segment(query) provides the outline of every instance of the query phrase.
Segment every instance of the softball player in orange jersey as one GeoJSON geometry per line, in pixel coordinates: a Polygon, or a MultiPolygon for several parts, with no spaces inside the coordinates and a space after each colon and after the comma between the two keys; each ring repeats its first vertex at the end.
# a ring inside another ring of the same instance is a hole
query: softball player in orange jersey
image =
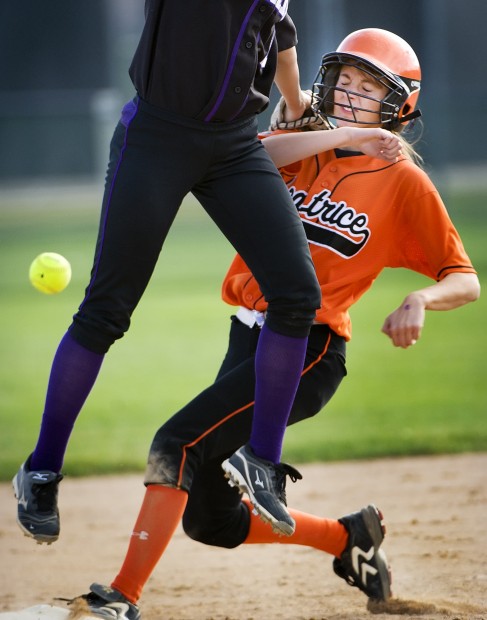
{"type": "MultiPolygon", "coordinates": [[[[407,348],[419,341],[427,310],[449,310],[475,300],[480,293],[476,273],[435,187],[414,160],[414,153],[401,136],[402,154],[394,158],[395,141],[414,114],[420,83],[419,63],[408,43],[384,30],[368,29],[350,34],[334,53],[325,55],[314,90],[313,111],[325,121],[329,131],[275,132],[262,137],[265,147],[281,170],[304,226],[324,298],[310,335],[305,363],[289,423],[294,423],[317,414],[334,394],[345,374],[345,345],[352,335],[349,310],[385,267],[404,267],[429,277],[432,285],[409,292],[384,322],[383,331],[397,347],[407,348]],[[381,150],[390,151],[389,161],[378,158],[381,150]]],[[[253,494],[259,491],[262,480],[259,469],[250,467],[243,484],[233,452],[248,440],[252,422],[254,385],[254,357],[267,304],[258,284],[242,259],[237,255],[223,283],[223,300],[237,308],[232,318],[228,351],[214,383],[163,425],[153,440],[145,479],[147,490],[122,568],[110,587],[92,584],[90,593],[83,596],[98,617],[140,619],[137,603],[146,582],[163,553],[181,518],[187,535],[206,544],[230,548],[243,544],[274,543],[306,545],[332,555],[335,573],[363,591],[371,599],[385,600],[391,595],[389,569],[381,545],[384,534],[381,513],[373,504],[337,520],[290,510],[296,526],[292,536],[280,537],[252,511],[253,494]],[[251,501],[243,500],[237,488],[229,486],[221,471],[222,460],[232,482],[250,495],[251,501]]],[[[283,464],[282,477],[300,478],[298,471],[283,464]]]]}

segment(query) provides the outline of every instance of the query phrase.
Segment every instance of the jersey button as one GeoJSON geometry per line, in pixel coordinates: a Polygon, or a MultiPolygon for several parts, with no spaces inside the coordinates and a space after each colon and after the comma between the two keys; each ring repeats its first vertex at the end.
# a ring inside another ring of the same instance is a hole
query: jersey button
{"type": "Polygon", "coordinates": [[[242,89],[240,86],[236,86],[234,89],[234,92],[237,94],[241,93],[242,89]]]}
{"type": "Polygon", "coordinates": [[[247,49],[251,49],[253,47],[253,43],[251,41],[247,41],[245,45],[247,49]]]}
{"type": "Polygon", "coordinates": [[[330,171],[334,173],[335,172],[337,171],[337,167],[335,166],[334,166],[330,168],[330,171]]]}

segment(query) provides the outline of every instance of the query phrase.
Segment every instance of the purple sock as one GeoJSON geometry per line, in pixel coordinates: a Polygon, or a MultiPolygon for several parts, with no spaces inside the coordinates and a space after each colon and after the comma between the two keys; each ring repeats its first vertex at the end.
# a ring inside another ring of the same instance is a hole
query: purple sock
{"type": "Polygon", "coordinates": [[[255,360],[256,382],[254,413],[250,441],[250,446],[257,456],[275,463],[280,463],[282,447],[286,426],[296,393],[303,368],[308,338],[301,338],[285,336],[272,331],[264,324],[259,339],[255,360]]]}
{"type": "Polygon", "coordinates": [[[61,470],[68,441],[78,415],[97,378],[104,356],[88,350],[76,342],[67,332],[61,341],[54,358],[49,381],[44,412],[42,419],[40,432],[37,444],[30,461],[30,469],[34,471],[47,470],[57,472],[61,470]]]}

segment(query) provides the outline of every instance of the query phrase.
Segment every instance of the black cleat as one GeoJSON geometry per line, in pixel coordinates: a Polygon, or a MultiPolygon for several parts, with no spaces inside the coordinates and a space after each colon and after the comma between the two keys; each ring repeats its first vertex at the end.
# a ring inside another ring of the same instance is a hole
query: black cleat
{"type": "Polygon", "coordinates": [[[223,462],[222,466],[230,485],[238,487],[241,492],[247,494],[255,510],[264,521],[269,523],[275,532],[282,535],[292,536],[296,526],[294,520],[290,515],[287,509],[285,488],[286,484],[286,478],[288,474],[293,482],[303,477],[297,470],[285,463],[275,464],[269,461],[256,457],[249,446],[245,445],[238,450],[228,459],[223,462]]]}
{"type": "Polygon", "coordinates": [[[391,596],[391,575],[386,556],[384,552],[380,547],[384,538],[385,532],[382,514],[374,505],[370,505],[357,512],[346,516],[338,520],[347,528],[349,536],[347,545],[340,558],[335,558],[333,562],[333,568],[336,574],[345,580],[349,585],[357,587],[361,590],[371,599],[375,601],[387,601],[391,596]]]}
{"type": "Polygon", "coordinates": [[[32,472],[29,468],[30,456],[16,474],[12,482],[15,494],[18,501],[18,510],[17,521],[24,534],[35,539],[39,544],[44,543],[50,544],[58,539],[60,528],[59,510],[57,505],[58,491],[58,485],[63,478],[61,474],[45,470],[32,472]]]}

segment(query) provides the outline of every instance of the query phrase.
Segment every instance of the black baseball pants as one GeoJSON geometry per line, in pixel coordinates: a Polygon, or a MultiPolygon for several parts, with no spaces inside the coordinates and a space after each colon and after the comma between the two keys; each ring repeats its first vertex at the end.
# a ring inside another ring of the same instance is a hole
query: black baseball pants
{"type": "MultiPolygon", "coordinates": [[[[284,183],[257,136],[257,121],[255,117],[230,123],[212,124],[179,117],[136,98],[124,108],[111,143],[109,163],[94,261],[89,284],[84,298],[70,328],[71,334],[85,348],[103,354],[128,330],[132,314],[149,282],[166,237],[184,197],[191,191],[219,228],[252,270],[268,303],[267,324],[275,332],[290,336],[305,337],[322,300],[303,227],[284,183]]],[[[197,256],[192,257],[188,247],[188,260],[198,260],[197,256]]]]}

